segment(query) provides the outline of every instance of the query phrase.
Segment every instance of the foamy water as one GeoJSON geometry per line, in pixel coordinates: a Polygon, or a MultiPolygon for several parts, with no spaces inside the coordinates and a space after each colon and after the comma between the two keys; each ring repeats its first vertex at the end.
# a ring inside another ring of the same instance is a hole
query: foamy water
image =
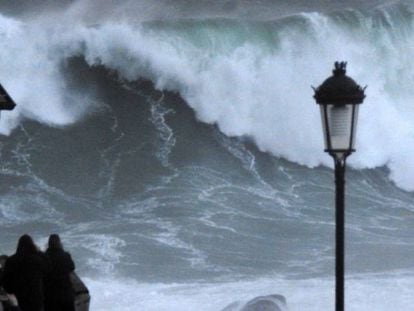
{"type": "MultiPolygon", "coordinates": [[[[293,311],[307,310],[311,311],[334,310],[334,285],[333,280],[321,279],[299,280],[284,280],[277,276],[272,279],[262,279],[251,281],[243,281],[227,283],[209,284],[138,284],[130,280],[115,280],[111,279],[95,281],[91,279],[87,280],[90,285],[95,298],[92,302],[93,309],[100,310],[114,310],[115,306],[119,310],[125,311],[141,309],[151,311],[175,310],[180,311],[188,311],[199,310],[214,311],[221,310],[235,301],[246,302],[254,297],[279,293],[285,295],[288,301],[288,310],[293,311]],[[109,289],[107,284],[112,284],[109,289]]],[[[357,311],[372,310],[384,311],[392,309],[397,310],[404,310],[414,302],[410,289],[414,283],[412,276],[403,276],[396,272],[396,276],[386,275],[350,277],[346,281],[346,298],[345,305],[347,310],[357,311]]]]}
{"type": "Polygon", "coordinates": [[[368,85],[367,98],[362,108],[357,140],[358,152],[349,162],[357,168],[371,168],[385,165],[389,167],[391,179],[406,190],[413,189],[414,164],[411,158],[413,129],[411,120],[414,112],[410,104],[413,85],[409,75],[413,70],[410,59],[413,53],[413,22],[408,4],[374,10],[369,16],[355,11],[347,11],[328,16],[317,13],[307,13],[277,21],[253,22],[223,19],[198,22],[194,20],[137,23],[102,21],[93,27],[78,19],[72,11],[24,22],[3,17],[0,22],[0,32],[3,38],[1,64],[4,69],[0,78],[20,105],[16,111],[4,116],[2,124],[3,132],[9,132],[22,117],[57,125],[73,123],[90,108],[91,103],[78,94],[68,93],[62,80],[61,63],[70,56],[83,55],[91,66],[99,64],[116,71],[122,78],[129,80],[144,78],[152,80],[158,89],[178,91],[194,110],[201,121],[217,124],[222,132],[230,136],[246,136],[252,138],[260,149],[295,162],[313,167],[321,164],[330,165],[330,160],[321,153],[322,143],[319,117],[312,98],[311,85],[317,86],[330,74],[334,60],[347,60],[349,65],[348,73],[361,85],[368,85]]]}

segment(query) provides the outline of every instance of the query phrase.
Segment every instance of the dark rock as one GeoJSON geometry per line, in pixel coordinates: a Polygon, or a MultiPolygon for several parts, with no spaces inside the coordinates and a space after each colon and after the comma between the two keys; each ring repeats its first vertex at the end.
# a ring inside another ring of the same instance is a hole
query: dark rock
{"type": "Polygon", "coordinates": [[[275,294],[275,295],[260,296],[253,299],[244,304],[238,302],[234,302],[227,306],[221,311],[282,311],[286,310],[286,300],[284,296],[275,294]]]}

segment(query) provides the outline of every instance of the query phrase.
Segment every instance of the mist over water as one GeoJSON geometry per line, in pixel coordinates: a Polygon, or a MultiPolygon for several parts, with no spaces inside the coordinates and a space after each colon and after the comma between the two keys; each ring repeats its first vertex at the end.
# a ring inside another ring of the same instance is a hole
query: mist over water
{"type": "Polygon", "coordinates": [[[350,157],[347,178],[347,303],[350,310],[403,310],[412,303],[414,233],[412,228],[414,179],[412,105],[413,6],[408,1],[355,3],[304,1],[287,2],[257,1],[233,1],[215,2],[165,1],[156,5],[146,1],[128,1],[96,7],[92,1],[67,1],[57,5],[22,1],[0,6],[0,80],[18,104],[14,111],[1,114],[0,129],[5,136],[0,140],[1,163],[0,168],[0,252],[13,253],[18,236],[29,231],[43,247],[50,233],[59,232],[76,261],[79,273],[87,280],[93,295],[93,310],[135,310],[220,310],[234,301],[246,301],[256,296],[278,293],[286,296],[290,310],[320,310],[333,308],[334,234],[332,161],[323,151],[320,121],[311,86],[318,86],[329,75],[335,60],[348,61],[348,74],[363,86],[368,85],[358,127],[357,152],[350,157]]]}

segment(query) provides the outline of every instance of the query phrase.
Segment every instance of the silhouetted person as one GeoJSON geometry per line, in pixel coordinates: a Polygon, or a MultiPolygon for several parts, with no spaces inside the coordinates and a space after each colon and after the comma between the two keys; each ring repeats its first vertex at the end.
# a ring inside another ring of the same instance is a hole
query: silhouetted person
{"type": "Polygon", "coordinates": [[[64,250],[60,238],[57,234],[53,234],[49,237],[48,248],[45,254],[49,260],[50,268],[45,281],[45,311],[75,311],[74,303],[75,297],[70,278],[70,273],[76,268],[70,254],[64,250]]]}
{"type": "Polygon", "coordinates": [[[0,311],[21,311],[21,310],[18,306],[17,300],[13,294],[9,294],[5,292],[3,286],[3,282],[4,266],[6,261],[8,257],[7,255],[0,255],[0,311]]]}
{"type": "Polygon", "coordinates": [[[0,286],[1,288],[3,281],[2,283],[3,278],[4,270],[5,263],[8,257],[7,255],[0,255],[0,286]]]}
{"type": "Polygon", "coordinates": [[[43,283],[47,268],[47,264],[45,256],[40,252],[29,235],[26,234],[21,236],[18,242],[16,253],[8,258],[5,263],[3,279],[3,287],[7,292],[15,295],[22,311],[43,311],[44,303],[44,288],[43,283]]]}

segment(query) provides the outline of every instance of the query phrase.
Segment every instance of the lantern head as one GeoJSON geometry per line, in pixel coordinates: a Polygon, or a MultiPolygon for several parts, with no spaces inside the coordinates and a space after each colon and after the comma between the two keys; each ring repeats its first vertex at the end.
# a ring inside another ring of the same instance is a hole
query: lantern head
{"type": "Polygon", "coordinates": [[[354,148],[358,114],[358,108],[365,98],[364,92],[365,88],[361,88],[355,81],[346,75],[346,62],[335,62],[335,67],[333,71],[333,75],[324,81],[315,91],[314,97],[320,108],[325,145],[325,151],[337,159],[344,159],[355,150],[354,148]]]}

